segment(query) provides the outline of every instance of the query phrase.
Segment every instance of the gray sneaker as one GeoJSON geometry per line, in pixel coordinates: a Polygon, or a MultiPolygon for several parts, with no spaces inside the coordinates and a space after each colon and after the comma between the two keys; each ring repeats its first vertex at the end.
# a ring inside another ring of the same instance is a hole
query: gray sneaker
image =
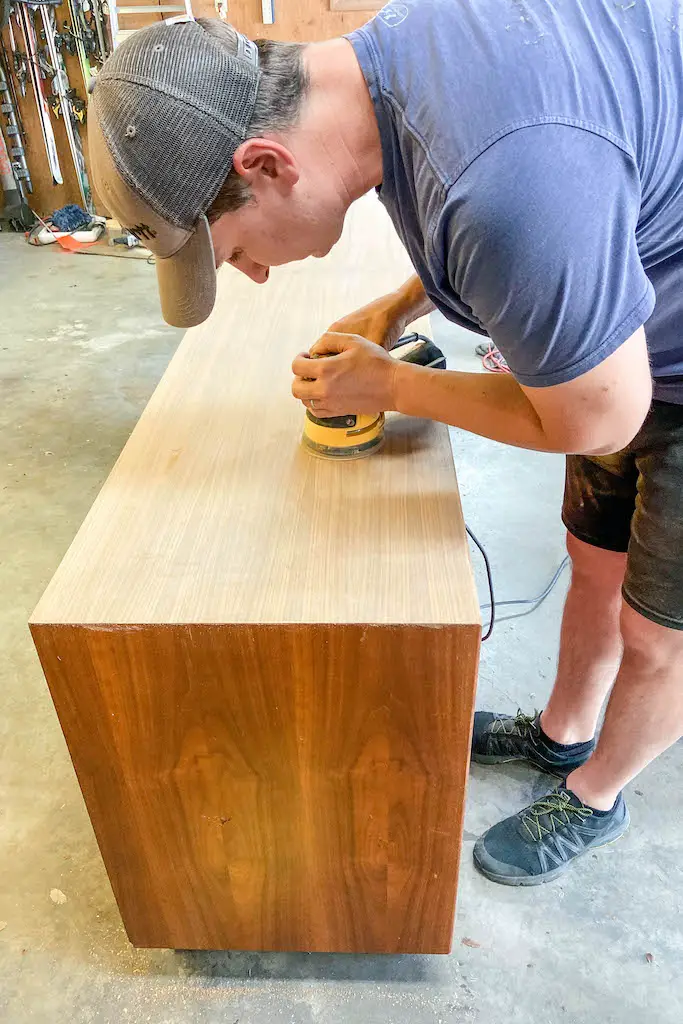
{"type": "Polygon", "coordinates": [[[477,763],[491,765],[517,760],[526,760],[541,770],[565,779],[571,772],[586,762],[594,751],[595,740],[569,745],[556,743],[544,734],[540,722],[540,711],[529,717],[519,709],[517,715],[513,716],[482,711],[475,713],[472,742],[471,759],[477,763]]]}
{"type": "Polygon", "coordinates": [[[574,860],[588,851],[615,841],[623,835],[629,826],[629,814],[621,793],[610,811],[601,812],[587,806],[572,792],[561,785],[558,789],[538,800],[520,812],[494,825],[475,844],[473,854],[475,865],[488,879],[503,884],[517,886],[534,886],[550,881],[566,871],[574,860]]]}

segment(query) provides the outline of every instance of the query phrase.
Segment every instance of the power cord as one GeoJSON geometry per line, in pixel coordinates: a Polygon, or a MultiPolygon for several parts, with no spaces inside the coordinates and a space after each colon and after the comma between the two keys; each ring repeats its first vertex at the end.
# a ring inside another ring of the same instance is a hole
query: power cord
{"type": "Polygon", "coordinates": [[[466,532],[479,550],[483,558],[486,570],[491,601],[489,606],[491,610],[487,632],[482,637],[482,642],[486,641],[492,634],[495,622],[496,614],[496,606],[491,566],[485,549],[468,526],[466,525],[466,532]]]}
{"type": "Polygon", "coordinates": [[[545,589],[538,595],[529,599],[515,599],[496,602],[491,567],[485,548],[466,524],[466,532],[477,547],[483,558],[486,570],[490,597],[490,602],[481,603],[481,609],[490,608],[490,617],[486,632],[482,637],[482,642],[488,640],[492,633],[497,618],[496,613],[497,608],[513,606],[528,606],[528,611],[517,613],[506,617],[500,621],[532,613],[547,598],[557,583],[563,571],[569,564],[569,557],[565,556],[545,589]]]}
{"type": "MultiPolygon", "coordinates": [[[[482,603],[481,608],[490,608],[490,616],[487,628],[482,638],[482,642],[488,640],[492,634],[497,617],[497,608],[508,606],[525,606],[529,610],[504,617],[501,621],[531,613],[545,600],[555,586],[563,570],[569,563],[569,557],[564,558],[544,591],[536,597],[528,599],[514,599],[496,603],[491,565],[486,550],[470,528],[466,525],[466,532],[478,549],[484,561],[490,596],[490,602],[482,603]]],[[[403,357],[403,361],[409,362],[413,361],[424,366],[442,369],[446,368],[446,358],[430,339],[416,332],[412,332],[401,337],[393,349],[418,341],[424,343],[416,350],[403,357]]],[[[509,369],[503,358],[490,340],[476,349],[477,353],[482,356],[486,368],[495,372],[510,373],[509,369]]]]}
{"type": "Polygon", "coordinates": [[[474,351],[481,359],[483,367],[490,372],[510,374],[511,372],[507,362],[493,342],[489,340],[476,346],[474,351]]]}
{"type": "MultiPolygon", "coordinates": [[[[480,608],[490,608],[490,616],[486,631],[482,638],[482,642],[488,640],[492,634],[497,617],[497,608],[508,606],[527,606],[529,611],[517,613],[519,615],[528,614],[540,606],[554,588],[563,570],[569,562],[569,558],[565,557],[550,582],[542,593],[532,599],[519,599],[496,602],[491,565],[485,548],[470,528],[466,525],[466,532],[478,549],[484,561],[491,602],[483,603],[480,608]]],[[[446,358],[430,339],[415,331],[400,338],[393,348],[397,349],[411,342],[423,342],[422,346],[416,350],[414,357],[411,361],[412,352],[402,358],[407,362],[413,361],[421,365],[442,369],[446,367],[446,358]]],[[[510,373],[509,367],[491,341],[475,350],[482,356],[486,368],[496,372],[510,373]]],[[[515,614],[504,618],[515,618],[515,614]]]]}

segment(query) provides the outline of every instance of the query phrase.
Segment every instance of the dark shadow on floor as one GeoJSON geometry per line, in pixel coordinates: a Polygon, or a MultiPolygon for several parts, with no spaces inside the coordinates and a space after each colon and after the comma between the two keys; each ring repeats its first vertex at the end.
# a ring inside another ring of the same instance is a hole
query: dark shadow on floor
{"type": "Polygon", "coordinates": [[[208,978],[229,978],[235,980],[304,980],[369,982],[422,983],[440,974],[439,964],[443,964],[445,958],[438,956],[293,953],[244,953],[220,951],[175,951],[181,961],[184,975],[208,978]]]}

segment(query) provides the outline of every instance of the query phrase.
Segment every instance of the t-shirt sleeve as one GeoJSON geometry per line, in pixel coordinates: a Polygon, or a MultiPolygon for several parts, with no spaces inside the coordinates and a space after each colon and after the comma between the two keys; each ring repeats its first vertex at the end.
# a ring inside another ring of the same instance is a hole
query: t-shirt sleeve
{"type": "Polygon", "coordinates": [[[531,386],[550,386],[575,379],[602,362],[648,319],[654,307],[654,291],[647,278],[638,253],[635,234],[640,208],[640,184],[634,161],[617,144],[584,128],[554,123],[518,129],[495,142],[470,164],[449,189],[435,243],[448,258],[444,269],[451,287],[499,348],[519,382],[531,386]]]}

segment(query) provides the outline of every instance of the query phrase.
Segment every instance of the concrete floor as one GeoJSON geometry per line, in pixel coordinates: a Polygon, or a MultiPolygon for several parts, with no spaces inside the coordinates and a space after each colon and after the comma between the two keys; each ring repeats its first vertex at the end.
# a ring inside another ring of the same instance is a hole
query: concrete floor
{"type": "MultiPolygon", "coordinates": [[[[68,255],[54,249],[32,250],[17,236],[0,235],[0,559],[2,566],[0,610],[2,716],[0,736],[0,1021],[48,1024],[188,1024],[218,1022],[229,1024],[530,1024],[678,1024],[683,1018],[683,748],[677,744],[628,788],[633,827],[622,841],[582,860],[564,880],[531,891],[494,886],[475,873],[470,859],[473,840],[490,824],[525,805],[548,781],[524,766],[471,771],[454,948],[451,957],[399,957],[200,953],[133,950],[125,935],[25,621],[93,501],[181,336],[159,322],[154,270],[141,261],[68,255]],[[52,889],[63,892],[66,902],[53,902],[52,889]]],[[[533,595],[542,589],[564,554],[558,511],[562,484],[562,459],[520,452],[455,432],[453,439],[466,517],[491,554],[499,599],[533,595]]],[[[565,576],[543,608],[529,616],[501,622],[483,652],[477,706],[509,711],[543,705],[552,681],[565,576]]],[[[475,368],[472,337],[438,322],[434,327],[453,364],[475,368]]]]}

